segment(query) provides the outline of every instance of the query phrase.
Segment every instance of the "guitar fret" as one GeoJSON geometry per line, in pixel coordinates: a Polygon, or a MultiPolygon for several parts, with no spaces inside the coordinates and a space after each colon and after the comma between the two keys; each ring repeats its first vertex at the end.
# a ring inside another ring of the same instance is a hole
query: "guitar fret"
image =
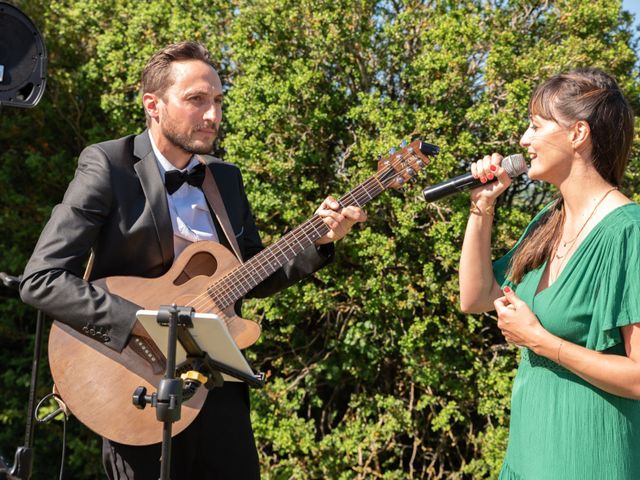
{"type": "MultiPolygon", "coordinates": [[[[240,295],[242,295],[242,291],[238,288],[237,283],[233,282],[229,282],[231,283],[230,288],[233,290],[235,290],[235,294],[240,295]]],[[[235,277],[231,277],[230,280],[233,280],[234,278],[235,277]]]]}
{"type": "Polygon", "coordinates": [[[374,180],[379,184],[381,189],[384,190],[385,187],[384,186],[377,177],[378,176],[374,176],[374,180]]]}
{"type": "Polygon", "coordinates": [[[361,205],[360,203],[354,195],[350,192],[351,193],[346,194],[352,198],[352,202],[358,207],[362,206],[361,205]]]}
{"type": "MultiPolygon", "coordinates": [[[[299,253],[305,249],[306,247],[300,240],[297,235],[298,233],[295,229],[294,232],[296,232],[293,236],[297,243],[301,248],[300,252],[297,253],[299,253]]],[[[306,235],[305,236],[306,238],[306,235]]]]}
{"type": "Polygon", "coordinates": [[[279,242],[275,244],[280,254],[276,256],[278,264],[278,266],[288,261],[289,259],[286,252],[283,249],[283,247],[280,242],[279,242]]]}
{"type": "MultiPolygon", "coordinates": [[[[291,251],[293,254],[293,256],[296,256],[298,252],[295,251],[292,244],[285,242],[286,247],[288,247],[291,251]]],[[[291,258],[287,258],[287,261],[291,260],[289,259],[291,258]]]]}
{"type": "Polygon", "coordinates": [[[318,229],[318,228],[322,226],[326,226],[327,225],[323,222],[322,221],[322,225],[317,226],[312,223],[311,224],[311,225],[313,228],[318,237],[319,238],[323,236],[324,234],[323,232],[319,232],[318,229]]]}
{"type": "Polygon", "coordinates": [[[302,233],[305,237],[306,243],[307,241],[310,246],[313,242],[313,240],[311,240],[307,234],[306,230],[303,228],[301,228],[301,231],[302,233]]]}
{"type": "Polygon", "coordinates": [[[265,278],[269,275],[269,273],[266,267],[263,262],[259,261],[256,261],[256,271],[257,269],[257,268],[261,268],[264,274],[265,278]]]}
{"type": "Polygon", "coordinates": [[[364,189],[364,192],[367,196],[365,203],[366,203],[372,199],[373,198],[369,192],[369,190],[368,189],[364,189]]]}

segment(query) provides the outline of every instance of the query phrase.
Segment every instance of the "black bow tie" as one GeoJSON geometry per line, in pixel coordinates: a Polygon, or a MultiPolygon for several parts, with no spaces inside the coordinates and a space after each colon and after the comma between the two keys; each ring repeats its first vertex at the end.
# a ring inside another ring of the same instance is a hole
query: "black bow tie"
{"type": "Polygon", "coordinates": [[[165,171],[165,179],[164,181],[167,192],[171,195],[175,192],[186,182],[190,185],[197,187],[201,187],[205,177],[205,167],[203,164],[199,164],[186,172],[182,172],[178,170],[165,171]]]}

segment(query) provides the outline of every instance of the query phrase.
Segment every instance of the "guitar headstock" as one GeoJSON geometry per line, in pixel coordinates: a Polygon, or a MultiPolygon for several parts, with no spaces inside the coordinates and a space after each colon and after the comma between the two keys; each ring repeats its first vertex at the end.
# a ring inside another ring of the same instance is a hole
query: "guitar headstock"
{"type": "Polygon", "coordinates": [[[381,158],[378,162],[377,178],[385,188],[401,189],[405,183],[412,179],[424,168],[430,163],[430,156],[436,156],[439,152],[439,147],[431,144],[425,143],[418,139],[414,139],[408,146],[404,141],[399,150],[392,150],[388,156],[381,158]]]}

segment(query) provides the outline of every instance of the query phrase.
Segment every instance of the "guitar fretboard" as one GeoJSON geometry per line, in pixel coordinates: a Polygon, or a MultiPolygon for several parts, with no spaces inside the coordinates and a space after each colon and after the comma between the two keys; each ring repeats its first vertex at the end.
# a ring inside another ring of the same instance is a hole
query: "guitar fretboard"
{"type": "MultiPolygon", "coordinates": [[[[206,294],[220,309],[224,309],[243,297],[257,285],[302,252],[314,244],[314,242],[328,233],[330,229],[318,215],[314,215],[308,220],[250,259],[207,287],[206,294]]],[[[392,160],[386,161],[387,166],[381,168],[378,172],[344,195],[338,201],[342,208],[349,206],[363,206],[379,195],[395,182],[404,183],[399,172],[410,177],[415,173],[409,165],[425,165],[412,148],[407,148],[405,153],[396,155],[392,160]],[[411,164],[406,163],[408,157],[412,160],[411,164]]]]}

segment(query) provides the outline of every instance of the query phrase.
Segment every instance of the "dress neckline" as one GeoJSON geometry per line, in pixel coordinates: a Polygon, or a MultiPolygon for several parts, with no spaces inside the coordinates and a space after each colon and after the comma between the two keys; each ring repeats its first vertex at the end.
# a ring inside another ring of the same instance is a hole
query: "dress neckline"
{"type": "Polygon", "coordinates": [[[606,214],[587,234],[582,242],[578,245],[576,249],[562,269],[555,281],[542,290],[538,291],[538,288],[548,264],[548,259],[539,267],[536,273],[534,298],[550,289],[562,280],[564,279],[565,273],[577,260],[574,260],[579,257],[584,246],[589,243],[591,239],[613,215],[622,209],[631,205],[639,205],[632,201],[616,207],[606,214]]]}

